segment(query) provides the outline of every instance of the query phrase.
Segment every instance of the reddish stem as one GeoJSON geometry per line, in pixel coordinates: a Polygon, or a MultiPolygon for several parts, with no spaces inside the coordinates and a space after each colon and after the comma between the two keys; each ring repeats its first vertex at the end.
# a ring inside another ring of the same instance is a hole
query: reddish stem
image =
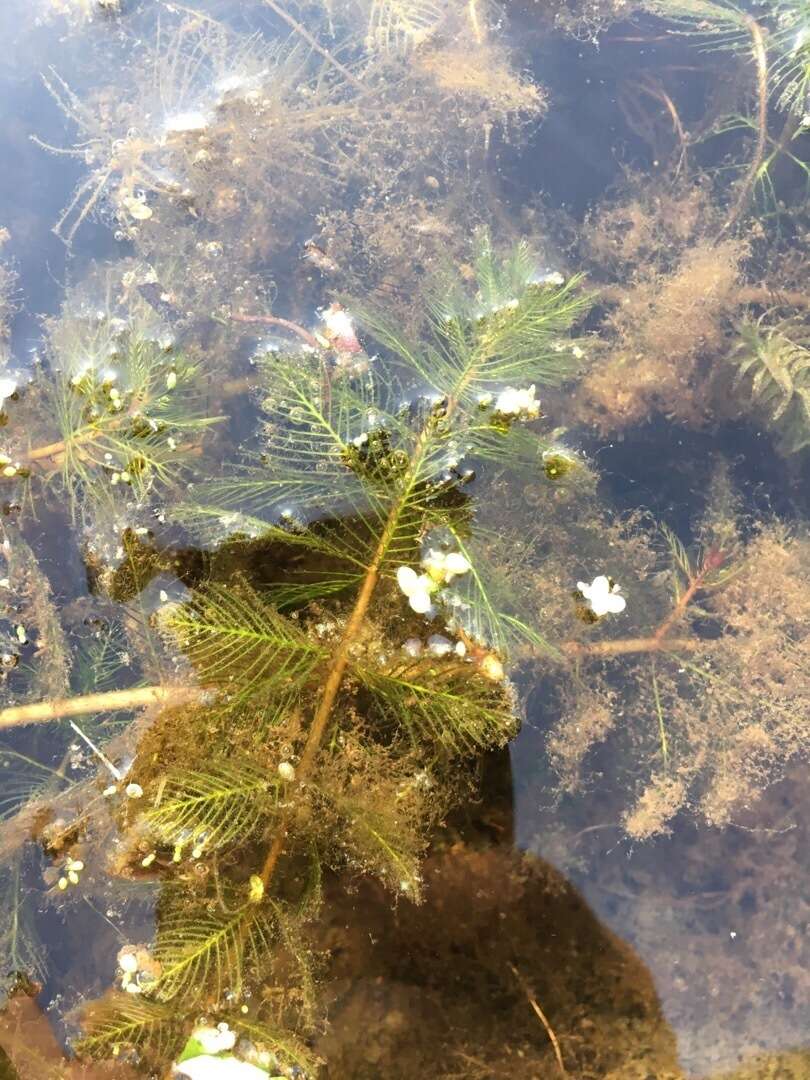
{"type": "Polygon", "coordinates": [[[298,324],[292,321],[271,315],[253,315],[242,313],[232,313],[231,318],[234,322],[249,323],[256,323],[276,326],[290,331],[299,337],[314,349],[322,348],[321,344],[314,335],[298,324]]]}

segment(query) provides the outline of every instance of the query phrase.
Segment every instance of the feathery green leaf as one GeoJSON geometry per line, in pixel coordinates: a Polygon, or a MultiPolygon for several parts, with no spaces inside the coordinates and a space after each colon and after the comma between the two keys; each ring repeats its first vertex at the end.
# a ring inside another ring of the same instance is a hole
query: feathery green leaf
{"type": "Polygon", "coordinates": [[[304,682],[325,651],[313,643],[289,620],[282,617],[251,588],[243,582],[229,587],[208,585],[195,592],[189,602],[178,606],[163,616],[162,624],[190,661],[203,685],[226,692],[232,702],[244,702],[260,694],[266,696],[304,682]]]}
{"type": "Polygon", "coordinates": [[[162,790],[159,803],[146,813],[146,819],[156,836],[165,843],[187,847],[202,847],[207,851],[226,846],[235,840],[245,841],[272,811],[277,799],[279,779],[268,775],[267,771],[247,761],[229,759],[214,762],[203,770],[182,770],[169,775],[162,790]]]}

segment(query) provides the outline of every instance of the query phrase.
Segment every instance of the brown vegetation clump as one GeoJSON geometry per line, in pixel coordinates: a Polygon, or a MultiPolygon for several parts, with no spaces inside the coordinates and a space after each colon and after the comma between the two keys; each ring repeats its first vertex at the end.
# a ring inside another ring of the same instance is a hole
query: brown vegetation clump
{"type": "Polygon", "coordinates": [[[600,204],[588,217],[583,226],[581,238],[582,255],[603,275],[611,274],[628,283],[637,273],[646,269],[671,267],[688,245],[697,241],[712,227],[716,212],[705,184],[673,188],[667,187],[641,186],[630,176],[627,192],[614,201],[600,204]]]}
{"type": "Polygon", "coordinates": [[[632,809],[625,817],[623,823],[627,835],[633,839],[641,841],[667,831],[668,825],[685,803],[687,795],[687,788],[681,780],[663,775],[659,775],[652,780],[632,809]]]}
{"type": "Polygon", "coordinates": [[[492,45],[482,45],[474,52],[457,43],[445,47],[425,51],[417,55],[416,67],[432,77],[439,88],[448,92],[479,100],[495,113],[511,114],[516,112],[538,117],[545,111],[546,99],[541,89],[513,71],[503,50],[492,45]]]}
{"type": "Polygon", "coordinates": [[[702,380],[706,358],[723,346],[725,330],[723,316],[731,304],[739,278],[739,267],[746,250],[742,242],[733,239],[719,243],[703,239],[686,251],[670,273],[657,272],[643,276],[626,291],[616,312],[607,317],[606,326],[615,336],[578,389],[576,409],[580,420],[593,424],[604,433],[643,422],[656,410],[682,422],[699,423],[705,418],[706,395],[702,380]]]}
{"type": "Polygon", "coordinates": [[[549,759],[560,781],[561,791],[574,792],[583,787],[583,765],[590,750],[596,745],[603,743],[609,735],[617,722],[615,693],[600,687],[599,691],[589,690],[576,697],[560,724],[549,735],[546,746],[549,759]]]}

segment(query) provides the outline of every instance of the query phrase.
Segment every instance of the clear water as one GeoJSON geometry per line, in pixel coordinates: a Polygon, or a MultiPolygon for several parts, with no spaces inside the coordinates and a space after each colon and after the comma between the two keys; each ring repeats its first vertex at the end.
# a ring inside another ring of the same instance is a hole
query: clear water
{"type": "MultiPolygon", "coordinates": [[[[209,354],[216,369],[203,392],[226,416],[209,468],[255,444],[257,343],[290,340],[279,326],[237,324],[233,312],[281,316],[311,333],[320,326],[316,311],[347,296],[388,304],[403,326],[419,305],[423,279],[447,257],[469,277],[471,235],[483,223],[503,248],[525,236],[536,254],[538,272],[567,276],[581,269],[600,296],[573,332],[586,363],[559,390],[541,388],[544,433],[588,466],[593,481],[544,476],[542,460],[504,486],[482,487],[483,523],[535,630],[567,652],[564,671],[524,645],[508,665],[523,728],[505,749],[455,767],[477,776],[479,793],[440,813],[424,863],[425,901],[420,907],[366,880],[356,864],[325,877],[324,903],[310,930],[319,984],[304,1008],[284,972],[244,996],[230,989],[229,1004],[277,1004],[323,1061],[323,1077],[810,1077],[808,972],[807,720],[801,695],[802,619],[794,614],[808,575],[806,450],[789,444],[801,428],[808,333],[806,243],[807,119],[768,91],[769,150],[777,154],[766,179],[746,189],[756,117],[756,33],[723,51],[648,13],[533,4],[452,6],[470,40],[487,47],[473,67],[452,50],[453,36],[411,43],[395,56],[382,109],[362,82],[364,52],[382,48],[379,37],[363,44],[370,5],[150,0],[103,12],[93,0],[9,0],[0,9],[0,257],[17,278],[11,287],[7,366],[21,386],[48,361],[47,336],[64,305],[82,312],[150,304],[154,332],[209,354]],[[715,552],[719,572],[738,559],[734,603],[699,590],[694,621],[677,623],[693,643],[676,652],[650,652],[654,668],[601,665],[575,650],[590,643],[654,635],[672,608],[673,572],[660,523],[689,545],[695,574],[715,552]],[[790,370],[787,436],[774,418],[779,396],[757,406],[733,358],[741,324],[759,319],[805,348],[790,370]],[[268,44],[297,49],[288,77],[296,100],[322,95],[335,127],[285,126],[282,106],[256,105],[268,44]],[[732,627],[751,650],[737,693],[723,698],[733,660],[711,660],[717,681],[685,683],[703,648],[732,627]],[[564,785],[559,750],[575,747],[592,690],[614,715],[604,734],[577,760],[577,783],[564,785]],[[627,611],[588,624],[576,583],[609,573],[627,598],[627,611]],[[686,791],[648,836],[633,815],[651,778],[663,776],[686,791]],[[333,86],[359,79],[358,118],[345,119],[333,86]],[[223,99],[240,98],[226,126],[206,141],[223,99]],[[781,727],[755,695],[792,717],[781,727]],[[277,144],[254,128],[276,124],[277,144]],[[713,545],[702,518],[727,539],[713,545]]],[[[63,889],[69,854],[100,847],[120,870],[120,817],[42,850],[42,821],[26,814],[25,784],[45,778],[48,815],[81,820],[84,805],[55,797],[67,778],[86,781],[79,800],[98,800],[108,779],[98,756],[61,720],[5,732],[0,855],[6,861],[1,972],[27,976],[32,994],[14,993],[0,1018],[0,1077],[167,1075],[176,1051],[158,1062],[125,1052],[102,1067],[71,1056],[82,1006],[120,982],[118,951],[127,944],[150,943],[160,887],[150,872],[103,874],[97,860],[63,889]]],[[[102,515],[84,487],[73,507],[58,483],[47,497],[10,476],[3,515],[15,553],[30,545],[74,651],[72,695],[151,682],[116,626],[131,615],[188,598],[188,588],[209,574],[224,574],[215,545],[201,545],[172,520],[170,499],[144,502],[157,548],[170,552],[146,583],[128,590],[116,567],[124,528],[143,526],[137,507],[102,515]]],[[[38,699],[26,687],[32,671],[42,677],[49,658],[4,609],[4,650],[20,657],[0,687],[0,705],[38,699]]],[[[78,721],[120,763],[146,753],[133,733],[133,713],[106,710],[78,721]]],[[[265,551],[234,564],[257,585],[284,583],[286,552],[265,551]]],[[[791,6],[754,11],[777,41],[791,6]]],[[[13,401],[1,431],[15,446],[37,445],[40,431],[20,440],[13,401]]],[[[374,22],[371,34],[404,33],[402,22],[374,22]]],[[[188,875],[205,876],[207,852],[188,862],[188,875]]],[[[223,1003],[211,1001],[195,1017],[218,1018],[223,1003]]],[[[443,6],[421,6],[427,26],[443,6]]]]}

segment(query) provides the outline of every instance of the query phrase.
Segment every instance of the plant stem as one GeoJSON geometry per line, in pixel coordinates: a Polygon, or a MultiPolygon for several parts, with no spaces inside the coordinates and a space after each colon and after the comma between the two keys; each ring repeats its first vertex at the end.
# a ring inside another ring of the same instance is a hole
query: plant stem
{"type": "Polygon", "coordinates": [[[704,565],[691,579],[685,591],[681,594],[669,615],[659,626],[654,635],[654,640],[662,643],[672,627],[683,615],[687,607],[702,586],[710,568],[704,565]]]}
{"type": "Polygon", "coordinates": [[[39,723],[46,723],[63,718],[93,713],[129,710],[155,704],[179,704],[199,697],[200,691],[197,687],[151,686],[82,695],[71,698],[65,698],[6,708],[0,711],[0,729],[39,723]]]}
{"type": "Polygon", "coordinates": [[[703,644],[697,639],[692,638],[682,639],[660,639],[654,636],[584,643],[571,641],[562,646],[562,651],[574,657],[606,657],[624,655],[635,653],[652,653],[668,651],[678,652],[683,651],[697,651],[703,644]]]}
{"type": "Polygon", "coordinates": [[[286,319],[269,315],[252,315],[241,313],[231,313],[232,321],[247,323],[256,323],[277,326],[289,330],[315,349],[321,349],[321,344],[314,335],[298,324],[286,319]]]}
{"type": "Polygon", "coordinates": [[[525,994],[529,1004],[543,1026],[552,1046],[558,1069],[563,1077],[567,1077],[567,1075],[558,1039],[546,1016],[533,995],[526,980],[514,965],[510,963],[509,967],[525,994]]]}
{"type": "MultiPolygon", "coordinates": [[[[390,511],[372,561],[366,573],[341,641],[338,647],[308,734],[297,770],[298,782],[306,779],[312,768],[328,724],[348,663],[352,646],[361,628],[375,589],[379,581],[381,568],[397,526],[407,494],[402,493],[395,501],[390,511]]],[[[265,887],[269,884],[284,846],[290,817],[288,812],[283,817],[263,865],[260,875],[265,887]]],[[[432,423],[430,419],[420,434],[403,487],[405,493],[409,493],[418,476],[432,431],[432,423]]],[[[449,400],[445,413],[447,419],[457,407],[458,397],[449,400]]]]}
{"type": "Polygon", "coordinates": [[[757,118],[757,140],[754,156],[743,180],[737,198],[729,216],[720,232],[720,236],[732,227],[742,214],[748,203],[764,159],[767,139],[768,73],[767,53],[762,29],[757,21],[746,13],[741,13],[751,36],[757,80],[758,111],[757,118]]]}
{"type": "Polygon", "coordinates": [[[367,87],[342,64],[334,58],[302,24],[296,20],[278,3],[273,0],[265,0],[266,4],[297,33],[320,55],[331,65],[342,74],[346,80],[364,92],[367,87]]]}
{"type": "MultiPolygon", "coordinates": [[[[298,782],[306,780],[313,766],[330,718],[349,661],[351,649],[361,628],[380,576],[382,566],[409,496],[418,481],[425,455],[429,450],[436,420],[430,416],[419,434],[402,487],[391,508],[384,526],[373,558],[365,576],[341,640],[334,655],[334,660],[313,718],[297,770],[298,782]]],[[[260,873],[263,884],[267,888],[283,850],[291,815],[287,810],[281,821],[260,873]]],[[[458,407],[462,393],[477,371],[476,359],[472,359],[460,376],[453,394],[448,396],[442,418],[445,424],[449,422],[458,407]]]]}

